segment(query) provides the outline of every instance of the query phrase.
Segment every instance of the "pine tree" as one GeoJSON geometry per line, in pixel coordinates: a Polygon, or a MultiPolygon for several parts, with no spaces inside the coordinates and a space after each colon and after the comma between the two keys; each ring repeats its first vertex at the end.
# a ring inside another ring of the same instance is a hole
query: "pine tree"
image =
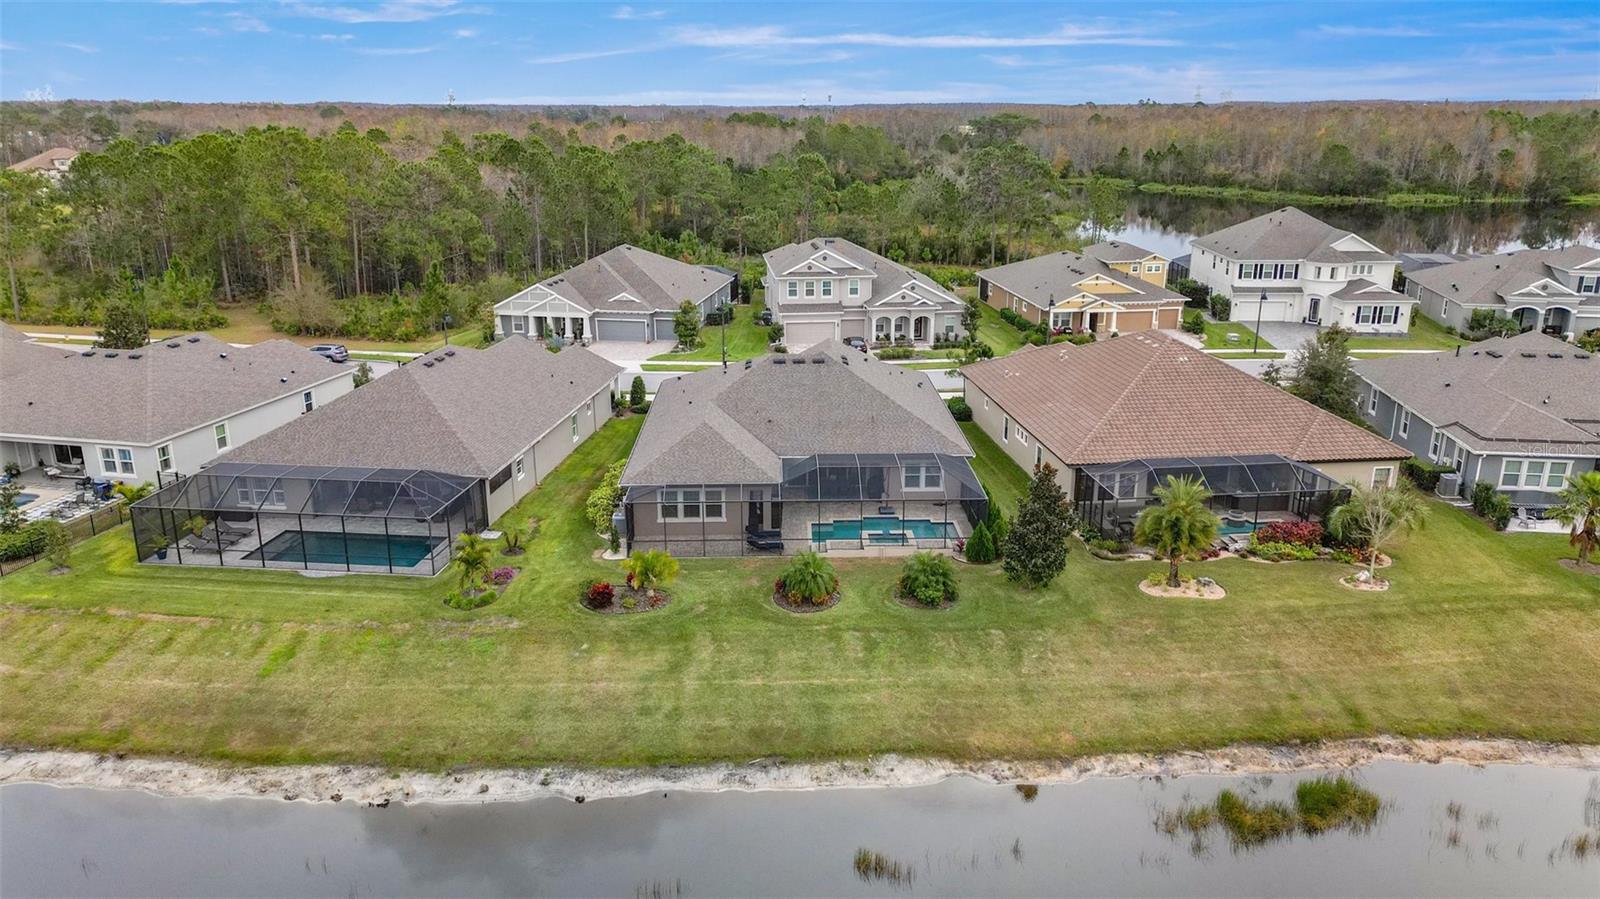
{"type": "Polygon", "coordinates": [[[1069,509],[1064,495],[1056,479],[1056,470],[1047,463],[1037,467],[1027,495],[1019,507],[1018,514],[1010,528],[1003,554],[1004,569],[1008,579],[1036,587],[1046,586],[1066,567],[1069,509]]]}
{"type": "Polygon", "coordinates": [[[629,403],[629,407],[638,407],[644,404],[646,397],[646,391],[644,379],[640,376],[635,376],[630,384],[629,403]]]}
{"type": "Polygon", "coordinates": [[[1003,556],[1007,539],[1009,535],[1010,525],[1003,512],[991,499],[985,524],[987,525],[992,542],[993,541],[996,557],[1003,556]]]}
{"type": "Polygon", "coordinates": [[[111,301],[106,307],[98,346],[111,349],[135,349],[145,346],[149,340],[149,329],[148,320],[138,300],[131,296],[125,295],[111,301]]]}
{"type": "Polygon", "coordinates": [[[985,522],[980,522],[976,527],[966,543],[965,554],[967,561],[977,564],[987,564],[995,560],[995,547],[985,522]]]}

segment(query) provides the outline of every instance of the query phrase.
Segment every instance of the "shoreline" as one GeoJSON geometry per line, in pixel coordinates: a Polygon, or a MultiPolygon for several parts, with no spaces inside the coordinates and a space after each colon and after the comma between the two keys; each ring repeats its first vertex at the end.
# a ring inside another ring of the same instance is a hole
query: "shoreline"
{"type": "Polygon", "coordinates": [[[556,798],[578,801],[635,796],[657,791],[740,792],[926,786],[957,776],[998,784],[1064,784],[1105,777],[1168,777],[1273,773],[1347,768],[1380,761],[1466,765],[1519,764],[1600,770],[1600,745],[1551,743],[1503,739],[1415,739],[1385,736],[1286,746],[1238,745],[1214,750],[1115,754],[1042,761],[954,761],[887,754],[868,759],[794,763],[765,759],[742,763],[626,768],[590,768],[560,765],[517,769],[466,769],[442,772],[403,771],[356,765],[237,766],[59,750],[0,750],[0,786],[23,783],[138,791],[169,798],[262,798],[306,802],[341,802],[385,806],[392,802],[419,803],[501,802],[556,798]]]}

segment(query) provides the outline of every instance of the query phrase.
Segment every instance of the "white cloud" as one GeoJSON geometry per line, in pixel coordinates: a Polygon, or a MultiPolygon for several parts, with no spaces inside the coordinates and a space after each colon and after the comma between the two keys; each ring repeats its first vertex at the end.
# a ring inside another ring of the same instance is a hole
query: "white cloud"
{"type": "Polygon", "coordinates": [[[270,32],[271,28],[258,17],[244,13],[234,12],[226,15],[230,28],[235,31],[263,33],[270,32]]]}
{"type": "Polygon", "coordinates": [[[1134,46],[1175,46],[1182,42],[1172,38],[1148,36],[1136,30],[1103,26],[1062,25],[1055,30],[1035,35],[994,35],[978,33],[967,34],[905,35],[880,32],[843,32],[827,34],[795,34],[780,25],[728,27],[686,26],[672,29],[671,35],[679,43],[692,46],[722,48],[747,48],[784,46],[849,45],[928,49],[971,49],[1111,45],[1134,46]]]}
{"type": "Polygon", "coordinates": [[[634,54],[653,48],[653,45],[637,47],[594,51],[580,51],[533,58],[527,61],[533,64],[559,64],[634,54]]]}
{"type": "Polygon", "coordinates": [[[1322,24],[1316,31],[1321,34],[1336,37],[1387,37],[1396,38],[1419,37],[1431,37],[1436,36],[1435,32],[1415,27],[1399,25],[1381,26],[1351,26],[1322,24]]]}
{"type": "Polygon", "coordinates": [[[831,101],[832,105],[977,102],[999,100],[1003,88],[999,85],[963,82],[952,82],[911,89],[865,87],[828,80],[801,81],[742,85],[735,88],[703,90],[687,89],[661,89],[612,93],[476,98],[473,103],[514,105],[525,104],[672,105],[798,105],[804,102],[815,107],[831,101]]]}
{"type": "Polygon", "coordinates": [[[433,52],[436,48],[429,46],[423,47],[367,47],[355,48],[353,52],[361,55],[379,57],[408,56],[427,54],[433,52]]]}
{"type": "Polygon", "coordinates": [[[453,36],[459,39],[467,39],[476,37],[479,33],[478,29],[470,28],[460,28],[453,31],[453,36]]]}
{"type": "Polygon", "coordinates": [[[99,48],[95,46],[87,44],[70,42],[55,42],[53,45],[61,48],[68,49],[81,53],[88,54],[95,54],[99,52],[99,48]]]}
{"type": "Polygon", "coordinates": [[[21,49],[19,45],[4,41],[0,41],[0,52],[15,52],[21,49]]]}
{"type": "Polygon", "coordinates": [[[353,40],[355,35],[347,33],[322,33],[315,36],[317,40],[327,42],[341,42],[353,40]]]}
{"type": "Polygon", "coordinates": [[[286,12],[305,17],[325,19],[348,24],[379,23],[401,23],[427,21],[438,17],[483,11],[481,7],[461,5],[460,0],[385,0],[381,2],[359,5],[332,5],[298,2],[290,2],[284,7],[286,12]]]}
{"type": "Polygon", "coordinates": [[[628,5],[619,6],[609,17],[618,20],[636,20],[659,19],[667,15],[666,10],[662,9],[640,10],[628,5]]]}

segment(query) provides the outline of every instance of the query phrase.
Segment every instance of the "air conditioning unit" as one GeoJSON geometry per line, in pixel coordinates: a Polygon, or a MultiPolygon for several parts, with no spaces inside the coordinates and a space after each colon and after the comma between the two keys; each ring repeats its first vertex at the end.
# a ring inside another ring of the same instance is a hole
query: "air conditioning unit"
{"type": "Polygon", "coordinates": [[[1460,494],[1461,475],[1456,472],[1447,472],[1440,475],[1436,488],[1437,495],[1448,498],[1457,498],[1460,494]]]}

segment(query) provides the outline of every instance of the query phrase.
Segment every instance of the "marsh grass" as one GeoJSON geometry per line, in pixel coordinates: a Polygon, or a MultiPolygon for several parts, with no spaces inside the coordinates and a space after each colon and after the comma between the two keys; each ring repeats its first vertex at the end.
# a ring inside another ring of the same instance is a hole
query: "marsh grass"
{"type": "Polygon", "coordinates": [[[914,870],[912,866],[890,858],[882,853],[862,847],[857,849],[853,862],[854,869],[858,877],[865,882],[883,881],[896,886],[910,886],[914,881],[914,870]]]}
{"type": "Polygon", "coordinates": [[[1348,829],[1354,832],[1362,832],[1370,828],[1376,820],[1383,804],[1376,794],[1360,786],[1348,777],[1341,775],[1336,777],[1324,777],[1302,782],[1296,786],[1295,803],[1301,829],[1308,834],[1320,834],[1331,830],[1348,829]]]}
{"type": "Polygon", "coordinates": [[[1296,812],[1286,803],[1270,800],[1256,801],[1243,797],[1231,790],[1223,790],[1218,796],[1216,802],[1217,819],[1228,834],[1235,848],[1258,846],[1292,834],[1297,824],[1296,812]]]}

